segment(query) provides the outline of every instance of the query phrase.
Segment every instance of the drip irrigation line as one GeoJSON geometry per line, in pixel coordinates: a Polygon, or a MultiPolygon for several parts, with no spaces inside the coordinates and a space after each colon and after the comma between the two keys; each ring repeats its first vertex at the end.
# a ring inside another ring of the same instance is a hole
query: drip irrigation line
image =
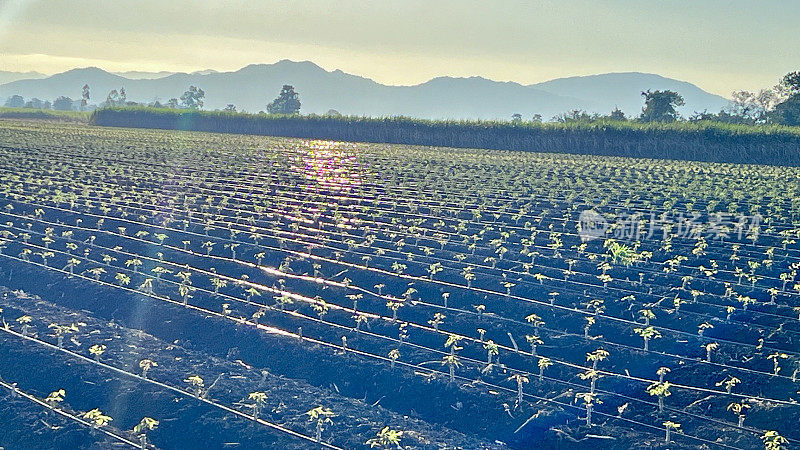
{"type": "MultiPolygon", "coordinates": [[[[96,426],[89,422],[61,408],[57,408],[37,398],[31,394],[26,393],[17,387],[16,383],[11,384],[0,379],[0,386],[9,390],[15,395],[19,395],[32,402],[43,407],[48,411],[52,411],[81,425],[95,431],[99,431],[108,436],[122,443],[137,449],[142,448],[141,444],[134,442],[103,427],[96,426]]],[[[0,330],[5,331],[1,326],[0,330]]]]}

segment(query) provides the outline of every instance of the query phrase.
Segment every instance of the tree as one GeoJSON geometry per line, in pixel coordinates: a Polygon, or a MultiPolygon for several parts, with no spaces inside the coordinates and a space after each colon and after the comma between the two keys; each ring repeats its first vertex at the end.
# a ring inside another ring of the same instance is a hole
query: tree
{"type": "Polygon", "coordinates": [[[300,112],[301,104],[299,100],[299,94],[295,92],[294,87],[290,85],[284,85],[282,88],[278,97],[267,105],[267,111],[271,114],[297,114],[300,112]]]}
{"type": "Polygon", "coordinates": [[[83,85],[82,90],[81,109],[84,110],[88,104],[88,102],[90,99],[90,89],[87,83],[83,85]]]}
{"type": "Polygon", "coordinates": [[[443,357],[441,364],[448,366],[449,372],[449,384],[454,383],[455,377],[455,369],[463,365],[462,364],[458,357],[453,354],[451,354],[443,357]]]}
{"type": "Polygon", "coordinates": [[[119,103],[120,96],[118,91],[116,89],[112,89],[107,96],[106,102],[106,106],[117,106],[119,103]]]}
{"type": "Polygon", "coordinates": [[[646,101],[640,119],[645,122],[675,122],[680,116],[676,109],[679,106],[683,106],[685,102],[682,96],[676,92],[670,90],[658,91],[660,90],[652,91],[641,92],[646,101]]]}
{"type": "Polygon", "coordinates": [[[800,71],[795,71],[789,73],[783,77],[780,84],[785,88],[789,95],[795,95],[800,94],[800,71]]]}
{"type": "Polygon", "coordinates": [[[512,380],[516,381],[517,385],[517,406],[520,407],[522,406],[523,398],[523,384],[529,382],[529,378],[519,374],[515,374],[508,378],[508,380],[512,380]]]}
{"type": "Polygon", "coordinates": [[[54,101],[53,105],[53,109],[57,110],[66,111],[71,111],[72,109],[73,101],[70,97],[60,96],[54,101]]]}
{"type": "Polygon", "coordinates": [[[581,122],[589,122],[595,119],[599,119],[599,114],[591,115],[585,110],[576,109],[561,114],[553,117],[552,121],[560,123],[581,122]]]}
{"type": "Polygon", "coordinates": [[[611,111],[610,116],[609,114],[609,119],[615,121],[626,121],[627,117],[625,116],[624,112],[617,107],[615,107],[615,109],[611,111]]]}
{"type": "Polygon", "coordinates": [[[205,92],[201,89],[195,86],[190,86],[188,90],[183,93],[180,98],[181,106],[190,109],[198,109],[202,108],[203,104],[203,100],[205,96],[205,92]]]}
{"type": "Polygon", "coordinates": [[[732,93],[733,102],[727,107],[727,112],[735,116],[741,117],[756,123],[762,123],[768,120],[774,121],[774,117],[770,117],[770,113],[780,104],[787,100],[791,97],[795,80],[791,73],[786,75],[779,83],[772,87],[763,89],[756,93],[752,93],[747,91],[737,91],[732,93]]]}
{"type": "Polygon", "coordinates": [[[106,350],[106,345],[102,344],[94,344],[96,345],[92,345],[89,349],[90,354],[92,354],[96,360],[99,360],[99,358],[106,350]]]}
{"type": "Polygon", "coordinates": [[[774,123],[785,125],[794,126],[800,125],[800,93],[794,95],[785,101],[777,105],[774,110],[768,114],[769,120],[774,123]]]}
{"type": "Polygon", "coordinates": [[[634,332],[642,337],[644,341],[644,350],[648,352],[649,346],[649,341],[652,339],[656,339],[661,337],[661,333],[652,326],[648,326],[644,328],[635,328],[634,332]]]}
{"type": "Polygon", "coordinates": [[[596,369],[599,362],[605,359],[609,356],[609,352],[603,349],[598,349],[590,353],[587,353],[586,356],[587,362],[592,362],[592,370],[596,369]]]}
{"type": "Polygon", "coordinates": [[[584,405],[586,409],[586,425],[590,427],[592,426],[592,414],[595,404],[600,404],[604,403],[598,398],[597,399],[597,394],[591,393],[578,393],[574,395],[576,400],[581,399],[584,401],[584,405]]]}
{"type": "Polygon", "coordinates": [[[499,354],[499,349],[498,345],[493,342],[493,340],[488,340],[483,346],[487,353],[487,365],[491,366],[493,357],[494,356],[499,354]]]}
{"type": "Polygon", "coordinates": [[[45,102],[44,102],[40,99],[36,98],[32,98],[32,99],[25,103],[25,108],[36,109],[49,109],[49,106],[45,106],[45,102]]]}
{"type": "Polygon", "coordinates": [[[236,112],[236,108],[234,104],[227,104],[223,111],[227,112],[234,113],[236,112]]]}
{"type": "Polygon", "coordinates": [[[543,381],[543,373],[546,368],[553,365],[552,361],[548,358],[544,357],[539,357],[539,359],[537,363],[537,365],[539,369],[539,377],[540,381],[543,381]]]}
{"type": "Polygon", "coordinates": [[[334,109],[330,109],[326,112],[326,116],[336,117],[340,117],[342,114],[338,111],[334,109]]]}
{"type": "Polygon", "coordinates": [[[751,107],[745,104],[738,104],[735,100],[732,105],[719,111],[719,113],[709,113],[706,109],[702,112],[696,112],[687,119],[691,122],[709,121],[736,124],[754,124],[761,119],[763,112],[756,109],[750,109],[751,107]],[[751,111],[756,112],[751,117],[751,111]]]}
{"type": "Polygon", "coordinates": [[[747,91],[736,91],[732,93],[732,101],[727,108],[727,111],[732,115],[756,122],[763,120],[765,114],[768,106],[759,101],[759,96],[747,91]]]}
{"type": "Polygon", "coordinates": [[[392,349],[388,354],[388,356],[391,361],[391,368],[394,369],[395,364],[396,360],[400,358],[400,353],[398,349],[392,349]]]}
{"type": "Polygon", "coordinates": [[[729,404],[726,409],[736,415],[738,419],[738,425],[740,428],[744,426],[744,421],[746,418],[746,411],[751,406],[744,402],[736,403],[735,402],[729,404]]]}
{"type": "Polygon", "coordinates": [[[33,321],[32,317],[27,315],[24,315],[20,317],[15,320],[21,325],[22,336],[26,336],[28,331],[31,327],[30,323],[33,321]]]}
{"type": "Polygon", "coordinates": [[[63,339],[65,335],[70,333],[79,331],[78,327],[74,324],[66,325],[60,325],[56,323],[52,323],[47,327],[53,329],[53,334],[57,339],[57,344],[59,348],[63,347],[63,339]]]}
{"type": "Polygon", "coordinates": [[[4,107],[15,108],[21,108],[25,106],[25,102],[23,97],[19,95],[14,95],[10,97],[9,97],[5,103],[4,107]]]}
{"type": "Polygon", "coordinates": [[[172,98],[167,101],[167,102],[165,106],[167,108],[174,109],[178,109],[180,106],[179,102],[177,98],[172,98]]]}

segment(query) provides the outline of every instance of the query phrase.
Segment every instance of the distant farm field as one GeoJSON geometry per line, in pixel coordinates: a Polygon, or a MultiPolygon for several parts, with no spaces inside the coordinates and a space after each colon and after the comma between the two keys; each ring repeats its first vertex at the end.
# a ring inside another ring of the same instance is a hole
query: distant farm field
{"type": "Polygon", "coordinates": [[[800,168],[598,156],[359,143],[210,133],[95,127],[77,124],[20,122],[0,121],[0,412],[0,439],[40,449],[57,438],[77,447],[150,445],[160,448],[559,448],[756,448],[784,437],[792,448],[800,442],[800,279],[800,168]],[[159,421],[157,426],[135,428],[145,416],[159,421]]]}

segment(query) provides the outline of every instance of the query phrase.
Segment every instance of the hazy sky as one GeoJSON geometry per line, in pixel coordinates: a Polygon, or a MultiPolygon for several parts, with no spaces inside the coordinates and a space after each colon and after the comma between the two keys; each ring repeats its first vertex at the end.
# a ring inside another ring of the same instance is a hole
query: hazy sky
{"type": "Polygon", "coordinates": [[[609,72],[634,71],[651,72],[692,82],[707,90],[727,96],[734,89],[754,90],[775,84],[785,72],[800,69],[800,1],[629,0],[495,1],[443,0],[302,1],[271,0],[0,0],[0,70],[54,72],[91,65],[114,71],[136,70],[153,71],[234,70],[251,63],[269,63],[284,59],[312,61],[329,70],[339,69],[389,84],[415,84],[440,75],[465,76],[474,75],[529,84],[558,77],[609,72]]]}

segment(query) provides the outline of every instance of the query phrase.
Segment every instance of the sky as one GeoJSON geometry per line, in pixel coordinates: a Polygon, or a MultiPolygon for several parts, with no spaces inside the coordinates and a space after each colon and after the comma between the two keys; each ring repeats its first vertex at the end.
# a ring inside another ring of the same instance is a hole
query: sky
{"type": "Polygon", "coordinates": [[[710,92],[726,96],[736,89],[756,90],[773,85],[787,72],[800,69],[800,42],[797,23],[800,19],[800,1],[624,0],[505,1],[501,0],[373,0],[369,1],[329,0],[0,0],[0,70],[41,72],[51,74],[78,67],[95,66],[111,71],[192,71],[206,69],[231,71],[253,63],[272,63],[284,59],[312,61],[328,70],[338,69],[391,85],[417,84],[438,76],[481,76],[496,80],[531,84],[559,77],[630,71],[648,72],[691,82],[710,92]]]}

